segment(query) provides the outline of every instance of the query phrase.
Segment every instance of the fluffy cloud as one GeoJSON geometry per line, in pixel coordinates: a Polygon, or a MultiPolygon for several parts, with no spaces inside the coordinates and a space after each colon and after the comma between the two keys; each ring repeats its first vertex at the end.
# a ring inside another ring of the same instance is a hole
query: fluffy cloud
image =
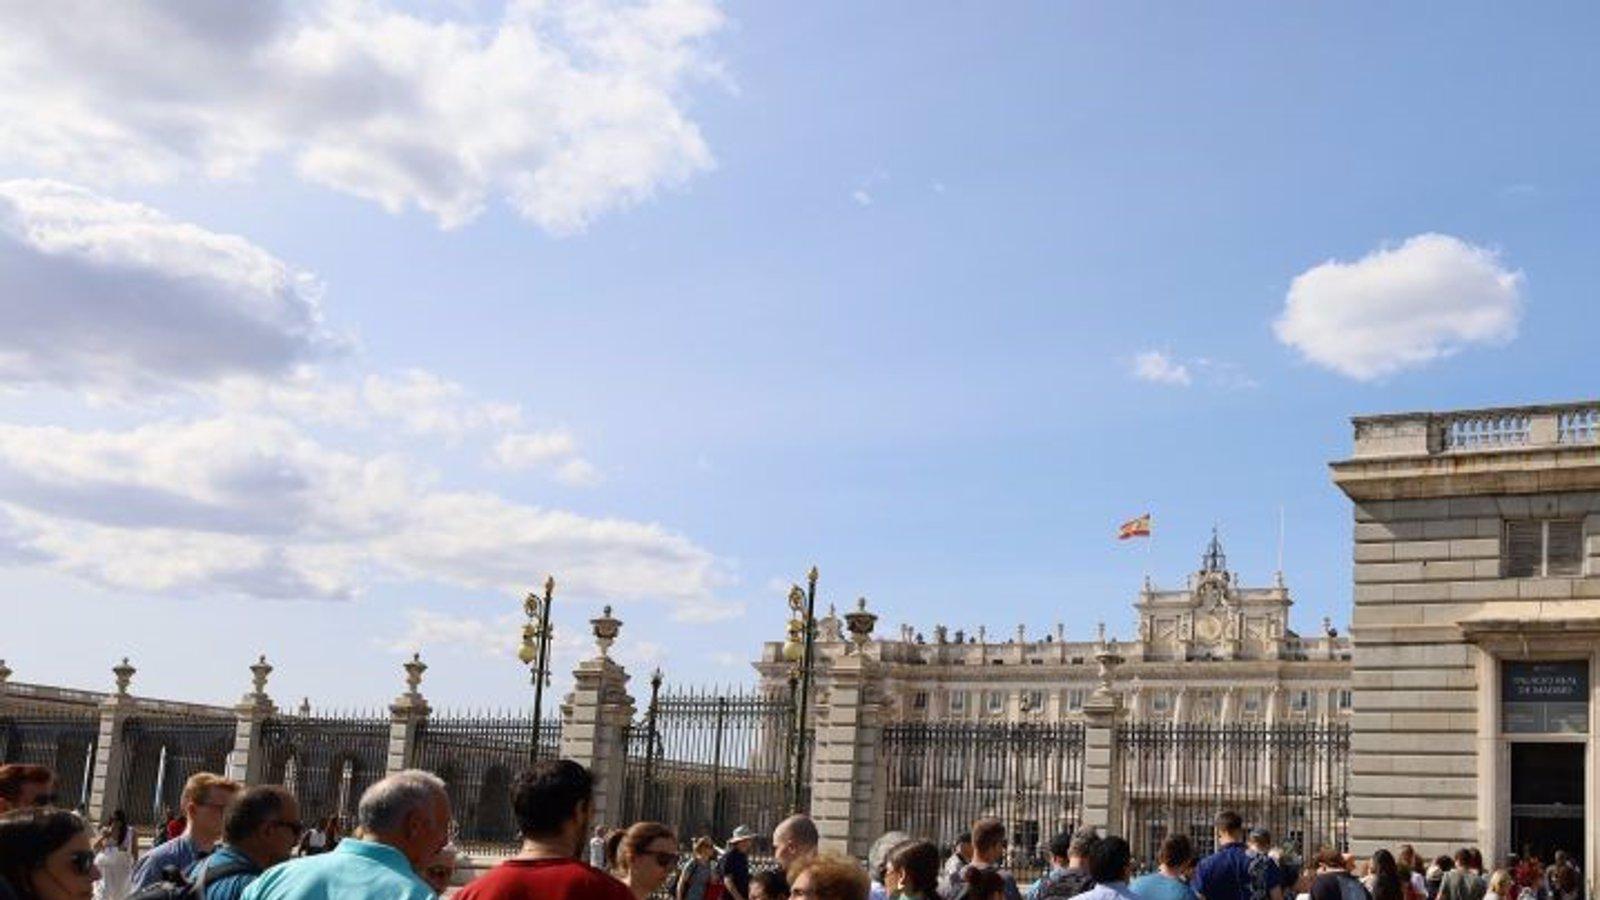
{"type": "Polygon", "coordinates": [[[1312,362],[1361,381],[1372,381],[1452,355],[1471,345],[1505,343],[1515,337],[1524,306],[1522,273],[1504,268],[1497,253],[1448,235],[1431,233],[1414,236],[1395,247],[1383,247],[1354,262],[1328,261],[1297,276],[1290,286],[1284,311],[1273,325],[1277,338],[1312,362]]]}
{"type": "Polygon", "coordinates": [[[338,344],[322,326],[319,282],[247,241],[174,220],[146,206],[112,200],[75,186],[44,180],[0,181],[0,295],[8,298],[0,306],[0,381],[133,390],[161,384],[208,382],[239,375],[276,376],[338,344]]]}
{"type": "Polygon", "coordinates": [[[678,186],[712,166],[712,153],[682,106],[688,84],[719,75],[705,43],[725,21],[714,0],[509,0],[492,22],[452,18],[449,5],[426,16],[385,0],[262,0],[227,4],[59,0],[44,4],[0,4],[0,158],[101,183],[245,176],[265,158],[283,154],[304,179],[399,210],[415,205],[451,228],[477,216],[491,196],[500,196],[523,217],[557,234],[580,230],[600,214],[650,198],[658,188],[678,186]]]}
{"type": "Polygon", "coordinates": [[[1188,387],[1192,382],[1192,376],[1188,367],[1160,351],[1145,351],[1134,356],[1132,368],[1134,376],[1140,380],[1154,383],[1188,387]]]}

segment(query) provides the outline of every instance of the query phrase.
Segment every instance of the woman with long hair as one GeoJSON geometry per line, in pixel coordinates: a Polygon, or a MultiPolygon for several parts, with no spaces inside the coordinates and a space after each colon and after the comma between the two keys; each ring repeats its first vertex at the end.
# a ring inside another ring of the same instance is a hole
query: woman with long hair
{"type": "Polygon", "coordinates": [[[123,810],[118,808],[100,831],[95,844],[96,853],[95,864],[101,873],[101,878],[96,884],[94,889],[96,900],[122,900],[129,894],[134,863],[133,846],[133,830],[128,824],[123,810]]]}
{"type": "Polygon", "coordinates": [[[898,844],[887,854],[884,884],[890,896],[907,900],[937,900],[941,860],[939,849],[932,842],[912,840],[898,844]]]}
{"type": "Polygon", "coordinates": [[[693,841],[692,854],[682,865],[675,891],[676,900],[706,900],[707,889],[714,879],[714,867],[712,863],[715,853],[715,845],[708,837],[702,836],[693,841]]]}
{"type": "Polygon", "coordinates": [[[626,883],[639,900],[644,900],[659,888],[676,868],[680,856],[675,833],[667,826],[658,822],[639,822],[628,828],[623,834],[617,848],[616,866],[618,879],[626,883]]]}
{"type": "Polygon", "coordinates": [[[90,900],[100,873],[96,867],[87,824],[76,813],[54,808],[41,807],[16,810],[0,817],[0,877],[19,900],[90,900]]]}
{"type": "Polygon", "coordinates": [[[1407,883],[1400,876],[1397,862],[1393,854],[1385,849],[1378,849],[1371,857],[1369,878],[1370,882],[1367,886],[1374,900],[1406,900],[1407,883]]]}

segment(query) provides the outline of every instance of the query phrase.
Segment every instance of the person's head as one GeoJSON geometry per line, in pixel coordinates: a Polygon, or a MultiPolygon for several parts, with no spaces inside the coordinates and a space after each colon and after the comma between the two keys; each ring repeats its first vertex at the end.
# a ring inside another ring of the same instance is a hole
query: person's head
{"type": "Polygon", "coordinates": [[[884,883],[887,860],[890,852],[896,847],[910,840],[910,835],[901,831],[889,831],[880,836],[870,847],[867,857],[868,872],[872,881],[880,884],[884,883]]]}
{"type": "Polygon", "coordinates": [[[1391,878],[1398,879],[1398,866],[1397,861],[1393,854],[1386,849],[1378,849],[1373,854],[1371,860],[1371,866],[1373,874],[1380,878],[1391,878]]]}
{"type": "Polygon", "coordinates": [[[1315,863],[1318,870],[1323,872],[1348,871],[1348,867],[1344,855],[1339,850],[1323,846],[1317,853],[1315,857],[1315,863]]]}
{"type": "Polygon", "coordinates": [[[1171,834],[1163,842],[1158,853],[1158,862],[1162,870],[1173,876],[1180,875],[1187,871],[1195,862],[1195,853],[1192,841],[1186,834],[1171,834]]]}
{"type": "Polygon", "coordinates": [[[1272,837],[1270,831],[1264,827],[1255,827],[1248,832],[1248,846],[1260,852],[1266,852],[1272,848],[1272,837]]]}
{"type": "Polygon", "coordinates": [[[900,892],[931,900],[938,895],[940,869],[940,855],[937,847],[930,842],[913,840],[902,843],[891,850],[887,858],[885,886],[889,886],[891,880],[897,885],[900,892]]]}
{"type": "Polygon", "coordinates": [[[1471,857],[1470,867],[1475,871],[1482,872],[1484,867],[1482,851],[1478,848],[1474,847],[1469,849],[1471,857]]]}
{"type": "Polygon", "coordinates": [[[1554,867],[1554,874],[1553,878],[1556,888],[1564,894],[1572,894],[1577,892],[1581,885],[1581,880],[1577,871],[1568,861],[1563,860],[1554,867]]]}
{"type": "Polygon", "coordinates": [[[75,813],[48,807],[28,807],[13,811],[0,817],[0,878],[13,889],[19,900],[89,900],[93,895],[93,887],[100,874],[95,864],[86,822],[75,813]]]}
{"type": "Polygon", "coordinates": [[[1456,850],[1453,856],[1455,867],[1466,869],[1472,868],[1472,848],[1462,847],[1456,850]]]}
{"type": "Polygon", "coordinates": [[[223,838],[228,844],[246,855],[261,868],[267,868],[290,858],[304,827],[299,818],[299,805],[295,796],[282,786],[261,784],[236,793],[224,813],[223,838]]]}
{"type": "Polygon", "coordinates": [[[1078,868],[1085,868],[1090,851],[1100,838],[1097,832],[1092,826],[1081,826],[1072,832],[1067,856],[1070,866],[1078,868]]]}
{"type": "Polygon", "coordinates": [[[773,833],[774,856],[781,867],[791,874],[791,885],[798,885],[798,881],[792,877],[794,868],[807,862],[816,855],[819,842],[819,836],[815,823],[807,814],[796,814],[785,819],[776,826],[773,833]]]}
{"type": "Polygon", "coordinates": [[[203,849],[207,849],[222,837],[224,815],[229,803],[242,786],[237,782],[209,772],[199,772],[189,777],[184,786],[181,797],[181,805],[186,821],[186,832],[203,849]]]}
{"type": "Polygon", "coordinates": [[[1494,871],[1489,880],[1488,887],[1488,892],[1498,897],[1503,898],[1508,897],[1514,883],[1511,873],[1506,869],[1502,868],[1494,871]]]}
{"type": "Polygon", "coordinates": [[[748,900],[789,900],[789,886],[784,872],[777,868],[768,868],[752,874],[748,900]]]}
{"type": "Polygon", "coordinates": [[[1434,861],[1433,866],[1439,869],[1441,873],[1449,871],[1454,868],[1455,864],[1454,860],[1449,855],[1440,855],[1434,861]]]}
{"type": "Polygon", "coordinates": [[[692,851],[695,857],[703,861],[709,860],[714,857],[716,851],[714,842],[708,837],[703,836],[695,839],[692,847],[692,851]]]}
{"type": "Polygon", "coordinates": [[[675,869],[679,859],[678,843],[674,831],[660,822],[639,822],[628,828],[623,834],[618,849],[617,866],[630,886],[641,900],[655,891],[675,869]]]}
{"type": "Polygon", "coordinates": [[[412,769],[390,775],[374,784],[363,793],[358,804],[357,817],[364,838],[392,846],[403,854],[414,869],[422,869],[448,841],[451,816],[450,804],[443,780],[429,772],[412,769]]]}
{"type": "Polygon", "coordinates": [[[589,771],[577,762],[564,760],[541,760],[519,775],[512,791],[512,804],[523,839],[555,844],[572,856],[578,856],[592,823],[593,780],[589,771]]]}
{"type": "Polygon", "coordinates": [[[1423,868],[1422,862],[1413,845],[1409,844],[1401,844],[1397,849],[1396,855],[1397,863],[1402,867],[1414,872],[1419,871],[1423,868]]]}
{"type": "Polygon", "coordinates": [[[28,764],[0,764],[0,814],[16,809],[50,805],[54,802],[53,791],[55,779],[53,771],[45,766],[28,764]]]}
{"type": "Polygon", "coordinates": [[[966,887],[964,895],[967,900],[1002,900],[1005,895],[1005,883],[997,869],[974,866],[970,866],[963,870],[961,877],[966,887]]]}
{"type": "Polygon", "coordinates": [[[958,835],[952,845],[952,852],[964,860],[971,860],[972,856],[972,840],[970,831],[964,831],[958,835]]]}
{"type": "Polygon", "coordinates": [[[997,818],[988,817],[975,821],[971,829],[973,850],[972,860],[987,865],[997,863],[1003,858],[1007,843],[1006,830],[1002,821],[997,818]]]}
{"type": "Polygon", "coordinates": [[[1112,835],[1097,841],[1091,850],[1088,859],[1090,875],[1098,885],[1126,881],[1131,873],[1132,855],[1127,841],[1120,837],[1112,835]]]}
{"type": "Polygon", "coordinates": [[[596,825],[593,830],[593,838],[597,838],[603,840],[606,836],[608,832],[604,825],[596,825]]]}
{"type": "Polygon", "coordinates": [[[442,898],[453,882],[457,866],[457,850],[453,844],[447,843],[418,871],[418,875],[442,898]]]}
{"type": "Polygon", "coordinates": [[[603,842],[603,855],[605,867],[608,871],[619,872],[620,868],[619,858],[622,841],[626,833],[625,829],[614,829],[608,832],[603,842]]]}
{"type": "Polygon", "coordinates": [[[790,900],[867,900],[871,887],[867,872],[853,859],[842,855],[814,853],[797,865],[790,879],[790,900]]]}
{"type": "Polygon", "coordinates": [[[1558,849],[1553,854],[1553,863],[1558,866],[1563,865],[1569,862],[1569,858],[1567,854],[1564,850],[1558,849]]]}
{"type": "Polygon", "coordinates": [[[1214,821],[1214,832],[1218,844],[1237,843],[1243,841],[1244,831],[1242,818],[1237,812],[1226,810],[1217,815],[1214,821]]]}

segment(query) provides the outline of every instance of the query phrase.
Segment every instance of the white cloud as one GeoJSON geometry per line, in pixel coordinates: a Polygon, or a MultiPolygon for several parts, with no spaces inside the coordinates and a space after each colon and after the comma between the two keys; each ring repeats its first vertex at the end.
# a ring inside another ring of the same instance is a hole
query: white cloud
{"type": "Polygon", "coordinates": [[[572,434],[563,428],[549,431],[530,433],[517,433],[504,435],[495,445],[493,453],[494,461],[503,468],[514,470],[534,468],[551,464],[576,452],[577,444],[572,434]]]}
{"type": "Polygon", "coordinates": [[[1140,380],[1154,383],[1188,387],[1192,382],[1192,376],[1188,367],[1160,351],[1146,351],[1137,354],[1133,360],[1133,375],[1140,380]]]}
{"type": "Polygon", "coordinates": [[[235,375],[275,376],[339,344],[322,326],[319,282],[240,237],[211,232],[136,203],[119,202],[75,186],[47,180],[0,181],[0,298],[0,381],[134,391],[153,386],[217,381],[235,375]]]}
{"type": "Polygon", "coordinates": [[[448,7],[429,15],[414,14],[401,2],[341,0],[229,3],[98,3],[87,0],[57,0],[48,4],[0,4],[0,159],[104,183],[243,177],[269,157],[286,156],[303,179],[398,210],[415,205],[449,228],[475,218],[491,196],[501,196],[521,216],[556,234],[579,231],[600,214],[648,199],[661,187],[677,187],[713,166],[711,151],[683,106],[688,85],[721,75],[706,43],[725,21],[714,0],[508,0],[494,22],[451,18],[448,7]]]}
{"type": "Polygon", "coordinates": [[[1427,233],[1409,238],[1398,246],[1381,248],[1354,262],[1328,261],[1296,276],[1289,289],[1284,310],[1273,326],[1277,338],[1310,361],[1356,380],[1372,381],[1455,354],[1470,345],[1506,343],[1515,337],[1524,306],[1522,273],[1504,268],[1496,252],[1445,234],[1427,233]]]}
{"type": "Polygon", "coordinates": [[[858,205],[864,207],[871,205],[873,202],[873,196],[865,190],[858,188],[853,191],[851,195],[853,201],[858,205]]]}
{"type": "Polygon", "coordinates": [[[603,481],[603,476],[599,469],[587,460],[580,458],[572,458],[561,464],[555,471],[555,478],[563,484],[573,487],[589,487],[597,485],[603,481]]]}

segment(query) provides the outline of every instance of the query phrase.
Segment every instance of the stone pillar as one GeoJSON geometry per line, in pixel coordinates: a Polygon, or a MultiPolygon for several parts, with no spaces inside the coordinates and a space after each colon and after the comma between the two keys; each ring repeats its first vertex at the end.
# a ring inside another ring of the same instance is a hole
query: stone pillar
{"type": "Polygon", "coordinates": [[[1113,643],[1110,647],[1102,646],[1095,657],[1100,666],[1100,684],[1085,704],[1083,811],[1083,823],[1119,835],[1123,833],[1122,769],[1115,731],[1123,710],[1121,698],[1112,688],[1114,669],[1122,660],[1113,643]]]}
{"type": "Polygon", "coordinates": [[[386,774],[392,774],[413,767],[417,731],[432,711],[419,689],[423,675],[428,667],[420,659],[420,653],[414,653],[412,659],[404,663],[407,691],[397,697],[390,707],[391,725],[388,753],[386,761],[386,774]]]}
{"type": "Polygon", "coordinates": [[[115,679],[116,691],[101,702],[100,710],[99,733],[96,746],[94,768],[87,817],[92,822],[100,822],[108,818],[111,812],[123,805],[121,794],[125,762],[122,743],[124,722],[135,712],[135,702],[128,690],[136,670],[125,657],[112,669],[115,679]]]}
{"type": "Polygon", "coordinates": [[[835,659],[819,699],[812,768],[811,815],[818,827],[822,848],[862,857],[884,828],[887,775],[881,771],[879,748],[882,736],[883,666],[859,651],[835,659]]]}
{"type": "Polygon", "coordinates": [[[244,695],[235,707],[236,719],[236,732],[234,749],[229,755],[226,767],[226,777],[252,786],[263,782],[266,759],[261,747],[262,724],[278,710],[266,692],[266,683],[273,669],[262,654],[257,662],[249,667],[252,674],[252,691],[244,695]]]}
{"type": "Polygon", "coordinates": [[[626,735],[635,714],[635,704],[627,689],[629,677],[625,669],[609,657],[609,648],[620,630],[621,622],[611,618],[609,606],[602,617],[593,620],[598,652],[594,657],[580,662],[573,671],[574,687],[561,707],[562,722],[560,755],[588,767],[595,780],[593,807],[594,822],[623,825],[626,769],[626,735]]]}

